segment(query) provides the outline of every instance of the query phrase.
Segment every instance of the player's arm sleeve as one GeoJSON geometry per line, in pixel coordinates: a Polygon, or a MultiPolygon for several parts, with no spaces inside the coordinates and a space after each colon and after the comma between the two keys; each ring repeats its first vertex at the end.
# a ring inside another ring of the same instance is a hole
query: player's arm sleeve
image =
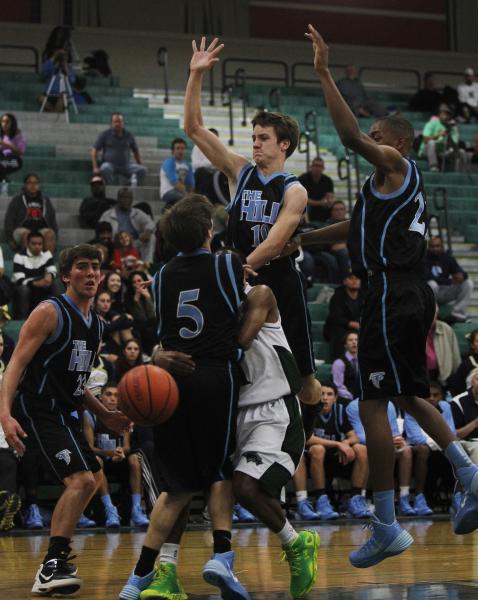
{"type": "Polygon", "coordinates": [[[243,272],[242,265],[238,257],[233,254],[224,254],[215,257],[215,264],[216,276],[219,288],[229,308],[234,314],[238,312],[239,308],[245,297],[244,291],[243,272]]]}

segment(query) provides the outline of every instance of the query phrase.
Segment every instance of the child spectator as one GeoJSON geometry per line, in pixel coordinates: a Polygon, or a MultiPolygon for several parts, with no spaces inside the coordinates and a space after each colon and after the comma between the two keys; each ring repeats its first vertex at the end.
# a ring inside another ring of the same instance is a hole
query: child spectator
{"type": "Polygon", "coordinates": [[[120,272],[122,278],[126,279],[132,271],[140,268],[143,264],[140,258],[140,254],[137,248],[133,244],[132,236],[127,231],[120,231],[115,235],[114,242],[114,246],[112,262],[112,268],[115,270],[120,272]]]}
{"type": "Polygon", "coordinates": [[[8,174],[18,171],[22,166],[22,157],[26,148],[26,144],[24,136],[18,127],[16,117],[10,113],[4,113],[0,118],[0,181],[5,180],[8,174]]]}
{"type": "Polygon", "coordinates": [[[142,350],[140,342],[135,338],[133,338],[123,344],[122,349],[122,353],[116,364],[116,377],[117,381],[120,381],[124,374],[128,372],[130,369],[143,364],[142,350]]]}
{"type": "MultiPolygon", "coordinates": [[[[107,428],[93,415],[86,410],[83,418],[84,432],[86,440],[102,465],[104,476],[99,491],[103,505],[105,509],[106,520],[105,524],[107,528],[115,528],[120,526],[120,521],[117,509],[112,502],[109,490],[108,477],[113,476],[119,478],[121,482],[129,482],[132,504],[130,525],[135,526],[146,526],[150,523],[141,506],[141,467],[138,455],[131,450],[130,438],[131,434],[127,432],[120,436],[107,428]]],[[[103,388],[99,399],[108,410],[116,410],[118,403],[118,390],[116,385],[108,382],[103,388]]]]}
{"type": "Polygon", "coordinates": [[[156,342],[156,320],[154,307],[149,288],[144,284],[150,280],[147,275],[141,271],[133,271],[130,275],[126,284],[125,307],[127,311],[132,317],[134,321],[134,326],[141,339],[142,345],[146,353],[150,355],[156,342]]]}

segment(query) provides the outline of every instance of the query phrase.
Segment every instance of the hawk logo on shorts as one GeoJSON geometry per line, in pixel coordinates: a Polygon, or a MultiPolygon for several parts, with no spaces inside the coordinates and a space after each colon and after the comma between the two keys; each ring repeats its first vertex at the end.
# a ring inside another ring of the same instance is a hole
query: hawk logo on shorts
{"type": "Polygon", "coordinates": [[[64,449],[57,453],[55,456],[58,460],[62,460],[67,464],[65,465],[69,465],[71,461],[70,455],[72,454],[70,450],[66,449],[64,449]]]}
{"type": "Polygon", "coordinates": [[[255,452],[247,452],[243,454],[243,455],[247,462],[253,462],[257,465],[259,465],[263,464],[263,461],[259,454],[255,452]]]}
{"type": "Polygon", "coordinates": [[[375,388],[380,389],[380,382],[384,379],[385,375],[385,372],[373,372],[375,373],[371,373],[369,377],[369,382],[370,380],[375,388]]]}

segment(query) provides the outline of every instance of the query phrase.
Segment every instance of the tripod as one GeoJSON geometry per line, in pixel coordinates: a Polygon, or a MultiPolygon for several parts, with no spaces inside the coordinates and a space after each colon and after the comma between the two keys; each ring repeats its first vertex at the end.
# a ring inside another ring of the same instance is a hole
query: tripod
{"type": "Polygon", "coordinates": [[[71,104],[76,114],[78,114],[78,109],[73,94],[69,79],[68,79],[67,75],[58,69],[56,73],[51,78],[47,88],[45,94],[40,110],[40,113],[44,112],[45,106],[49,98],[56,81],[58,81],[58,97],[62,98],[63,107],[63,111],[65,115],[66,122],[69,123],[69,105],[71,104]]]}

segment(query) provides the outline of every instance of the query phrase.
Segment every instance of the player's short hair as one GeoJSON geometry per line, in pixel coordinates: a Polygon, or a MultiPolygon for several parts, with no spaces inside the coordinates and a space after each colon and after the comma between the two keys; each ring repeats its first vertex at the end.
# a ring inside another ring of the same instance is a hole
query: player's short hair
{"type": "Polygon", "coordinates": [[[204,196],[200,194],[192,193],[187,195],[176,203],[168,210],[164,214],[161,219],[159,224],[161,236],[166,242],[182,252],[193,252],[203,245],[212,226],[214,208],[211,202],[204,196]]]}
{"type": "Polygon", "coordinates": [[[297,147],[299,139],[299,135],[300,131],[298,122],[293,118],[280,112],[259,111],[255,116],[252,121],[253,128],[257,125],[264,127],[271,127],[273,128],[279,143],[283,141],[288,140],[290,144],[286,152],[286,157],[290,157],[297,147]]]}
{"type": "Polygon", "coordinates": [[[335,396],[338,397],[338,389],[334,382],[331,380],[327,380],[322,382],[321,383],[322,390],[325,386],[326,387],[333,389],[335,396]]]}
{"type": "Polygon", "coordinates": [[[73,247],[63,250],[60,255],[59,262],[59,268],[60,276],[68,276],[75,261],[80,258],[92,260],[97,260],[101,263],[102,259],[102,255],[100,251],[91,244],[80,244],[73,247]]]}
{"type": "Polygon", "coordinates": [[[411,148],[413,144],[415,136],[415,132],[411,122],[399,115],[388,115],[375,119],[375,122],[380,122],[384,123],[386,128],[395,136],[398,138],[404,138],[408,140],[409,147],[411,148]]]}

